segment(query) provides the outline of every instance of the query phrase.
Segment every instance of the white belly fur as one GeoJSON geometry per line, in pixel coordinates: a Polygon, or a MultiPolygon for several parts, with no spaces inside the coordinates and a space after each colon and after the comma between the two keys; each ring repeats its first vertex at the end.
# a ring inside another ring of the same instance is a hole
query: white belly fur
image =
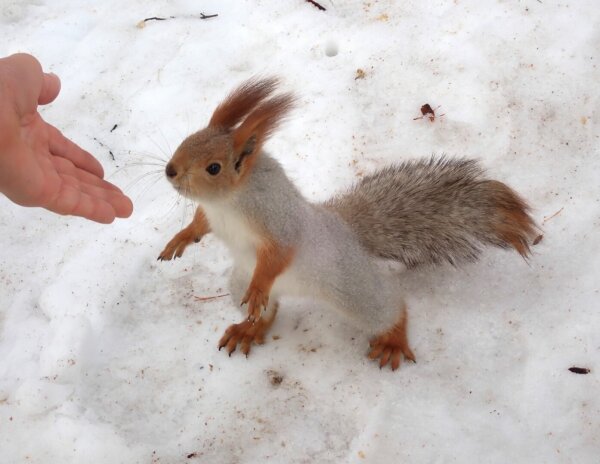
{"type": "MultiPolygon", "coordinates": [[[[248,276],[248,285],[256,264],[256,249],[261,243],[261,239],[240,214],[230,214],[228,208],[224,205],[202,202],[201,206],[209,223],[212,232],[226,244],[232,254],[237,268],[248,276]]],[[[271,292],[277,295],[291,295],[300,296],[306,293],[306,288],[302,288],[294,274],[296,270],[293,263],[284,273],[277,277],[271,292]]]]}
{"type": "Polygon", "coordinates": [[[212,232],[219,238],[224,241],[236,259],[239,254],[245,254],[250,253],[254,256],[256,248],[260,243],[260,239],[244,218],[238,214],[230,213],[226,205],[210,203],[202,203],[201,206],[204,211],[212,232]]]}

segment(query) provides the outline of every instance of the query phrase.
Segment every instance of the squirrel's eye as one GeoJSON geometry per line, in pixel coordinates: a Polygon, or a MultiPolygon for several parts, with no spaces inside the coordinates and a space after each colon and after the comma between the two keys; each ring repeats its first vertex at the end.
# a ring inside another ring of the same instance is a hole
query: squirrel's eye
{"type": "Polygon", "coordinates": [[[206,169],[206,170],[209,174],[213,176],[217,175],[220,171],[221,169],[221,165],[217,163],[211,163],[206,169]]]}

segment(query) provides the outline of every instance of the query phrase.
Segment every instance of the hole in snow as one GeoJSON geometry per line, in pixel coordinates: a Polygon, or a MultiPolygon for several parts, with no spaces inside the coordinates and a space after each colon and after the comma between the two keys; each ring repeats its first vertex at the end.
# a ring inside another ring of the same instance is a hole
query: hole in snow
{"type": "Polygon", "coordinates": [[[332,41],[330,41],[326,44],[325,48],[325,52],[326,56],[331,57],[336,56],[338,53],[338,47],[336,43],[332,41]]]}

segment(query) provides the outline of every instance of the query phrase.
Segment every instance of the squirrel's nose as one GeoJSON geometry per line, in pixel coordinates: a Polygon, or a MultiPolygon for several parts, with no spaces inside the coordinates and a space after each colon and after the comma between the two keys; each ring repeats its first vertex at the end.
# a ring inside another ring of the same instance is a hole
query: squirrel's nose
{"type": "Polygon", "coordinates": [[[177,171],[173,164],[174,163],[169,162],[166,166],[165,172],[166,172],[167,177],[172,178],[176,177],[177,175],[177,171]]]}

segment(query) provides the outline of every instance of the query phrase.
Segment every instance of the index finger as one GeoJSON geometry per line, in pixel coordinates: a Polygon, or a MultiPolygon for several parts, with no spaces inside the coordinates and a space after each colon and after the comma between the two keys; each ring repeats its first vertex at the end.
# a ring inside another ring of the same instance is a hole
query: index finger
{"type": "Polygon", "coordinates": [[[90,154],[68,139],[56,128],[50,124],[46,124],[49,132],[49,148],[52,155],[58,156],[70,160],[75,166],[101,178],[104,178],[104,171],[99,161],[90,154]]]}

